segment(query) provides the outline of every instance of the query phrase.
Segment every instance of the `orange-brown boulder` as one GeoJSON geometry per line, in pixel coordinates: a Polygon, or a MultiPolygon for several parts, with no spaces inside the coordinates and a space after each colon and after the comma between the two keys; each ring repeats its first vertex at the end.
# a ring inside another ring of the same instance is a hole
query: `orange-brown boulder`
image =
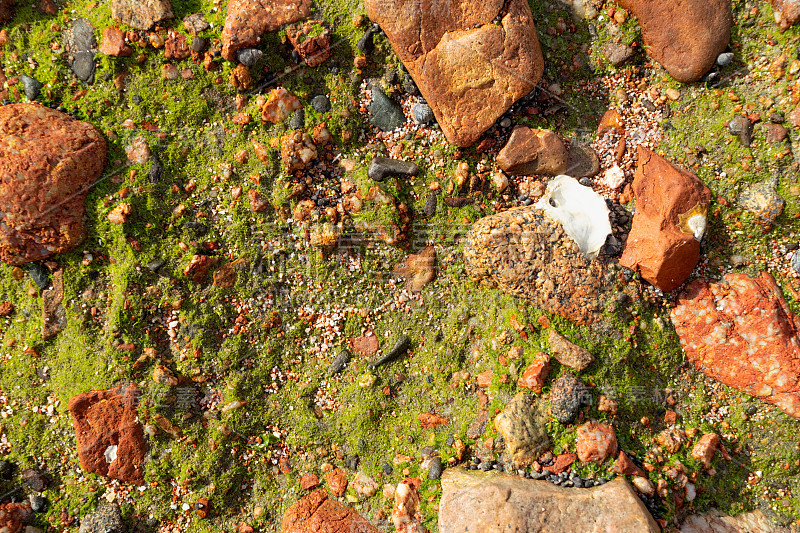
{"type": "Polygon", "coordinates": [[[465,0],[366,0],[367,13],[370,19],[379,24],[386,34],[396,53],[408,70],[432,110],[448,141],[459,146],[470,146],[516,101],[531,92],[542,76],[544,63],[529,5],[526,0],[491,0],[480,2],[465,0]]]}
{"type": "Polygon", "coordinates": [[[222,58],[233,62],[236,58],[236,52],[242,49],[258,46],[262,35],[275,31],[284,25],[304,20],[311,14],[312,0],[230,0],[228,4],[228,10],[221,36],[222,40],[222,58]]]}
{"type": "Polygon", "coordinates": [[[671,318],[689,361],[695,364],[698,370],[728,386],[773,404],[791,416],[800,419],[800,320],[789,308],[773,277],[764,271],[758,278],[741,273],[727,274],[719,284],[696,279],[678,297],[675,308],[671,312],[671,318]]]}
{"type": "Polygon", "coordinates": [[[144,483],[142,465],[146,451],[142,427],[137,418],[137,405],[139,390],[135,383],[101,391],[95,391],[77,395],[71,398],[68,405],[77,437],[78,451],[81,466],[84,470],[110,478],[140,485],[144,483]]]}
{"type": "Polygon", "coordinates": [[[281,533],[378,533],[378,529],[373,526],[364,518],[351,508],[329,497],[325,490],[317,490],[305,496],[287,510],[283,517],[281,533]]]}
{"type": "Polygon", "coordinates": [[[16,265],[47,258],[70,250],[82,242],[85,236],[84,222],[85,196],[94,182],[102,173],[108,149],[105,139],[95,127],[53,109],[28,103],[0,106],[0,220],[0,260],[16,265]]]}
{"type": "Polygon", "coordinates": [[[648,149],[640,146],[638,150],[638,166],[634,177],[633,188],[637,203],[631,231],[620,264],[640,273],[643,278],[663,291],[671,291],[679,287],[688,277],[699,261],[700,255],[700,241],[704,234],[707,222],[707,214],[711,196],[709,189],[694,175],[673,165],[648,149]]]}
{"type": "Polygon", "coordinates": [[[664,67],[676,80],[687,83],[699,80],[714,64],[717,57],[729,45],[733,20],[732,9],[730,0],[687,0],[660,2],[649,0],[620,0],[619,4],[624,8],[630,10],[638,19],[642,30],[644,45],[648,55],[664,67]]]}

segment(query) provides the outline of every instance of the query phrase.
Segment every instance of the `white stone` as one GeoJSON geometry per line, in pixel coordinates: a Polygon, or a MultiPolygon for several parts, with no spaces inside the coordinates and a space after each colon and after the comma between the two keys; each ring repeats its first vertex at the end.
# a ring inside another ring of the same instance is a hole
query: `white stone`
{"type": "Polygon", "coordinates": [[[616,190],[624,183],[625,179],[624,172],[620,167],[615,165],[607,170],[604,175],[604,183],[609,187],[616,190]]]}
{"type": "Polygon", "coordinates": [[[604,198],[588,187],[583,186],[574,178],[562,174],[549,182],[544,195],[535,206],[560,223],[564,230],[577,245],[583,254],[589,259],[594,259],[604,245],[608,236],[612,231],[609,219],[609,211],[604,198]]]}
{"type": "Polygon", "coordinates": [[[109,464],[113,462],[117,458],[117,454],[118,446],[116,445],[108,446],[104,453],[104,457],[109,464]]]}

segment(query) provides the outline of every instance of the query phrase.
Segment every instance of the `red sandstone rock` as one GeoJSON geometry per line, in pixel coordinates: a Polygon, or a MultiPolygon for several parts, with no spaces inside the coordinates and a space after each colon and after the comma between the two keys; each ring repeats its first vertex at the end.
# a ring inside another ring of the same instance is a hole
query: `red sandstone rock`
{"type": "Polygon", "coordinates": [[[552,466],[547,468],[553,474],[557,475],[565,471],[569,470],[570,466],[577,460],[577,455],[570,453],[566,453],[558,455],[555,459],[552,466]]]}
{"type": "Polygon", "coordinates": [[[113,27],[106,27],[103,32],[102,41],[98,51],[106,55],[118,57],[127,57],[133,54],[133,49],[125,43],[125,34],[120,29],[113,27]]]}
{"type": "Polygon", "coordinates": [[[757,277],[736,273],[726,275],[722,283],[710,283],[700,279],[691,283],[678,298],[676,307],[671,311],[671,318],[689,360],[704,374],[736,389],[774,404],[790,416],[800,419],[800,342],[798,335],[800,320],[789,308],[772,276],[766,272],[757,277]]]}
{"type": "Polygon", "coordinates": [[[140,485],[144,483],[142,465],[146,450],[142,428],[137,419],[137,410],[136,406],[139,390],[135,384],[105,390],[76,395],[69,400],[69,407],[78,442],[78,452],[81,466],[84,470],[111,478],[140,485]]]}
{"type": "Polygon", "coordinates": [[[300,482],[301,490],[309,490],[314,488],[319,485],[319,477],[311,473],[307,473],[302,475],[300,482]]]}
{"type": "Polygon", "coordinates": [[[374,334],[367,336],[363,335],[352,339],[352,346],[355,352],[363,356],[371,355],[377,352],[379,348],[378,338],[374,334]]]}
{"type": "Polygon", "coordinates": [[[103,170],[108,149],[106,141],[98,130],[90,124],[76,120],[61,112],[34,104],[13,104],[0,107],[0,216],[3,220],[0,230],[0,260],[16,265],[45,258],[71,250],[84,239],[85,233],[83,224],[85,195],[103,170]]]}
{"type": "Polygon", "coordinates": [[[198,283],[202,282],[205,278],[209,270],[213,263],[213,258],[206,255],[197,254],[192,257],[190,262],[184,270],[184,275],[189,278],[198,283]]]}
{"type": "Polygon", "coordinates": [[[659,63],[677,80],[686,83],[698,80],[713,66],[718,55],[725,50],[729,42],[733,19],[730,0],[685,0],[678,2],[655,2],[651,0],[620,0],[619,4],[624,8],[630,10],[638,18],[642,31],[645,49],[650,56],[659,63]]]}
{"type": "Polygon", "coordinates": [[[593,462],[602,463],[607,457],[617,454],[617,440],[613,428],[608,425],[596,422],[588,422],[577,428],[576,452],[579,460],[583,462],[593,462]]]}
{"type": "Polygon", "coordinates": [[[774,16],[777,24],[782,32],[798,22],[800,19],[800,0],[769,0],[774,9],[774,16]]]}
{"type": "Polygon", "coordinates": [[[263,34],[275,31],[284,25],[300,21],[308,18],[311,12],[312,0],[230,0],[228,4],[228,10],[222,34],[222,57],[227,60],[234,61],[238,50],[258,45],[263,34]]]}
{"type": "Polygon", "coordinates": [[[184,35],[170,30],[164,45],[165,57],[168,59],[172,59],[179,60],[187,58],[191,55],[191,50],[187,42],[186,36],[184,35]]]}
{"type": "Polygon", "coordinates": [[[612,470],[621,475],[631,475],[646,478],[647,476],[644,471],[637,466],[633,462],[623,451],[620,451],[617,461],[612,470]]]}
{"type": "Polygon", "coordinates": [[[689,276],[699,260],[700,254],[700,241],[705,231],[708,207],[711,196],[709,189],[694,175],[673,165],[647,148],[640,146],[637,152],[639,160],[633,183],[633,187],[637,202],[631,231],[620,264],[640,273],[644,279],[664,291],[671,291],[680,286],[689,276]]]}
{"type": "Polygon", "coordinates": [[[534,129],[523,126],[516,126],[513,131],[508,141],[496,157],[496,161],[499,168],[510,175],[528,175],[541,174],[554,176],[564,174],[567,168],[568,156],[568,151],[560,137],[554,131],[534,129]]]}
{"type": "Polygon", "coordinates": [[[331,42],[331,37],[329,29],[325,27],[322,21],[310,21],[300,24],[296,24],[288,27],[286,31],[287,38],[303,60],[310,68],[318,67],[331,57],[332,54],[330,46],[331,42]]]}
{"type": "Polygon", "coordinates": [[[294,112],[302,108],[302,105],[297,97],[292,94],[284,88],[276,88],[271,91],[266,102],[262,108],[262,121],[276,123],[282,122],[294,112]]]}
{"type": "Polygon", "coordinates": [[[518,387],[530,389],[536,393],[540,394],[545,383],[551,367],[549,358],[546,354],[539,352],[534,360],[525,370],[519,378],[517,383],[518,387]]]}
{"type": "Polygon", "coordinates": [[[340,497],[344,495],[348,484],[347,476],[344,470],[338,468],[326,474],[326,481],[330,490],[335,496],[340,497]]]}
{"type": "Polygon", "coordinates": [[[531,92],[543,74],[544,64],[531,12],[527,0],[492,0],[481,2],[462,0],[423,1],[417,0],[366,0],[367,15],[384,30],[396,53],[406,67],[433,111],[447,139],[456,145],[467,146],[475,142],[516,101],[531,92]]]}
{"type": "Polygon", "coordinates": [[[365,519],[349,507],[329,498],[327,493],[323,490],[318,490],[305,496],[286,511],[283,518],[281,533],[378,533],[379,530],[374,527],[365,519]]]}
{"type": "Polygon", "coordinates": [[[699,441],[693,446],[691,453],[693,458],[703,463],[705,468],[708,469],[711,467],[711,462],[721,442],[720,437],[714,433],[707,433],[701,437],[699,441]]]}

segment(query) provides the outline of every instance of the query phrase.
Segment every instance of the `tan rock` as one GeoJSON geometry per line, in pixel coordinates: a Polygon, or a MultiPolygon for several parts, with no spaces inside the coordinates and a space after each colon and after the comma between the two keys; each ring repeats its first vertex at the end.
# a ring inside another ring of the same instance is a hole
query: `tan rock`
{"type": "Polygon", "coordinates": [[[396,266],[394,270],[396,274],[406,278],[406,286],[412,293],[419,293],[429,283],[435,279],[436,273],[435,263],[436,259],[435,250],[433,246],[427,246],[421,250],[416,254],[409,254],[404,263],[396,266]]]}
{"type": "Polygon", "coordinates": [[[554,358],[560,362],[561,364],[579,371],[583,370],[591,364],[594,360],[593,355],[586,350],[572,343],[562,336],[556,330],[550,329],[548,336],[548,341],[554,358]]]}
{"type": "Polygon", "coordinates": [[[514,464],[524,466],[529,466],[550,446],[550,440],[546,428],[546,418],[533,396],[520,392],[496,417],[494,423],[496,429],[504,438],[508,454],[514,464]]]}
{"type": "Polygon", "coordinates": [[[733,517],[716,510],[712,510],[703,514],[696,514],[686,518],[680,529],[680,533],[789,533],[788,529],[776,525],[764,515],[762,511],[758,510],[733,517]]]}
{"type": "Polygon", "coordinates": [[[534,531],[543,533],[578,532],[659,533],[660,529],[630,485],[621,477],[598,487],[584,489],[559,487],[545,481],[534,481],[515,476],[454,468],[446,470],[442,477],[442,495],[439,507],[439,533],[463,533],[467,523],[471,533],[488,533],[500,531],[534,531]]]}
{"type": "Polygon", "coordinates": [[[782,32],[800,21],[800,1],[796,0],[769,0],[774,9],[774,18],[779,27],[782,32]]]}
{"type": "Polygon", "coordinates": [[[292,94],[284,88],[276,88],[271,91],[266,102],[262,108],[262,121],[267,122],[278,123],[282,122],[294,112],[302,108],[302,105],[297,97],[292,94]]]}
{"type": "Polygon", "coordinates": [[[619,4],[624,8],[629,10],[638,18],[642,31],[645,50],[649,56],[659,63],[677,80],[686,83],[697,81],[713,66],[718,55],[724,51],[730,40],[733,18],[730,0],[687,0],[680,2],[654,2],[650,0],[620,0],[619,4]]]}
{"type": "Polygon", "coordinates": [[[687,439],[684,431],[677,428],[669,428],[662,431],[655,436],[655,442],[665,450],[668,454],[672,454],[676,453],[687,439]]]}
{"type": "Polygon", "coordinates": [[[531,92],[541,77],[544,67],[536,31],[528,3],[524,0],[474,2],[467,0],[446,0],[438,1],[400,0],[389,2],[381,0],[366,0],[368,17],[382,27],[398,56],[406,67],[433,111],[447,139],[456,145],[467,146],[475,142],[515,101],[531,92]]]}
{"type": "Polygon", "coordinates": [[[173,17],[170,0],[111,0],[111,15],[114,20],[140,30],[148,30],[153,27],[156,23],[173,17]]]}
{"type": "Polygon", "coordinates": [[[421,503],[419,490],[421,486],[421,480],[418,478],[407,478],[397,485],[394,495],[394,506],[392,512],[392,521],[395,527],[396,533],[422,533],[422,517],[420,509],[421,503]]]}
{"type": "Polygon", "coordinates": [[[548,130],[533,129],[523,126],[516,126],[513,131],[508,141],[496,157],[496,162],[499,168],[510,175],[532,175],[537,174],[554,176],[566,173],[569,153],[564,143],[556,133],[548,130]]]}

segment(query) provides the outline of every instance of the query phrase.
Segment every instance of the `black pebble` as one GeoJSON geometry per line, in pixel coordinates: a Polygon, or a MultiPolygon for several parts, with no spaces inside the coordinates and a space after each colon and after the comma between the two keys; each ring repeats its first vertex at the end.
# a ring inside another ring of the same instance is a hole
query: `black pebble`
{"type": "Polygon", "coordinates": [[[385,462],[384,464],[383,462],[382,468],[383,472],[387,475],[392,475],[393,473],[393,468],[390,464],[385,462]]]}
{"type": "Polygon", "coordinates": [[[368,55],[372,53],[374,49],[374,44],[373,37],[376,30],[374,26],[372,26],[364,33],[357,43],[357,47],[359,51],[365,55],[368,55]]]}
{"type": "Polygon", "coordinates": [[[426,218],[430,219],[435,215],[437,206],[437,193],[432,192],[427,195],[426,201],[423,208],[423,213],[426,218]]]}
{"type": "Polygon", "coordinates": [[[158,270],[162,268],[165,263],[165,260],[161,259],[155,259],[146,264],[147,268],[153,272],[157,272],[158,270]]]}
{"type": "Polygon", "coordinates": [[[428,473],[428,479],[435,480],[440,478],[443,470],[443,465],[440,457],[436,457],[431,461],[428,473]]]}
{"type": "Polygon", "coordinates": [[[38,263],[32,263],[30,267],[30,275],[35,284],[42,290],[46,289],[50,284],[50,273],[48,269],[44,266],[38,263]]]}
{"type": "Polygon", "coordinates": [[[332,376],[342,371],[351,358],[351,354],[346,350],[342,350],[334,360],[330,366],[327,371],[327,376],[332,376]]]}
{"type": "Polygon", "coordinates": [[[348,469],[352,470],[357,471],[360,460],[359,456],[356,454],[348,455],[345,459],[345,465],[348,469]]]}
{"type": "Polygon", "coordinates": [[[368,176],[375,181],[380,182],[384,181],[387,177],[404,177],[417,176],[419,169],[416,164],[406,161],[402,161],[379,156],[372,160],[368,169],[368,176]]]}
{"type": "Polygon", "coordinates": [[[289,125],[291,129],[296,130],[300,130],[304,129],[305,125],[305,112],[302,108],[295,111],[292,115],[289,121],[289,125]]]}
{"type": "Polygon", "coordinates": [[[202,37],[195,36],[192,41],[192,51],[199,54],[203,52],[206,48],[208,44],[208,40],[202,37]]]}
{"type": "Polygon", "coordinates": [[[331,104],[329,98],[325,95],[320,95],[314,96],[311,101],[312,107],[317,111],[321,113],[325,113],[331,109],[331,104]]]}
{"type": "Polygon", "coordinates": [[[27,97],[31,102],[37,99],[43,86],[41,82],[32,77],[23,74],[21,77],[21,81],[23,86],[23,89],[27,97]]]}
{"type": "Polygon", "coordinates": [[[159,158],[154,154],[152,155],[153,163],[150,170],[148,174],[148,179],[151,184],[158,184],[163,176],[163,166],[159,158]]]}

